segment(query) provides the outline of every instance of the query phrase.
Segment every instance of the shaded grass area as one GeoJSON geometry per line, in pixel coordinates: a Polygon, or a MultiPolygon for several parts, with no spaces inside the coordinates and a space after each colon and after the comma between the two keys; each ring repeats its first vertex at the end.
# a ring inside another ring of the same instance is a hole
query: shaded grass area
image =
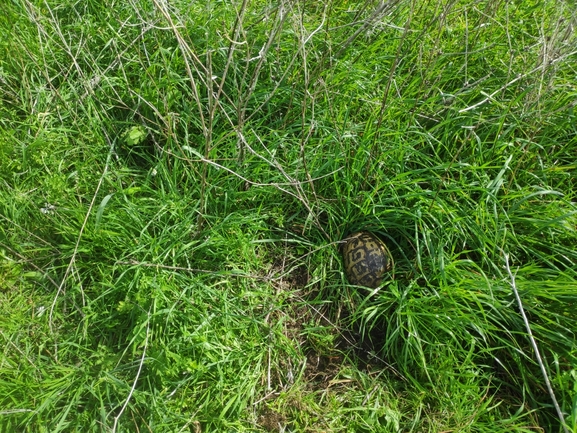
{"type": "Polygon", "coordinates": [[[575,205],[575,24],[569,3],[437,2],[260,2],[250,3],[141,3],[112,4],[55,2],[10,4],[0,22],[0,113],[0,328],[3,346],[0,362],[0,428],[4,431],[519,431],[568,431],[577,427],[577,353],[575,338],[577,212],[575,205]],[[385,239],[396,261],[392,276],[377,293],[346,284],[337,242],[355,229],[370,229],[385,239]],[[516,285],[564,417],[565,427],[554,409],[505,270],[505,256],[516,273],[516,285]]]}

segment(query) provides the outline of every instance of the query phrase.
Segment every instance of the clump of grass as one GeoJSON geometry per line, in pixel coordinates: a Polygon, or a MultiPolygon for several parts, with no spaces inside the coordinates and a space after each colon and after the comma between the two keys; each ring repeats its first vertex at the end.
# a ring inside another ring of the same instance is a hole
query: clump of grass
{"type": "Polygon", "coordinates": [[[130,2],[110,8],[94,3],[55,2],[11,4],[0,19],[0,177],[0,338],[0,428],[7,431],[450,431],[567,431],[576,427],[575,269],[577,228],[575,203],[574,24],[569,5],[549,1],[537,7],[514,3],[420,2],[374,2],[179,4],[130,2]],[[337,244],[349,230],[372,229],[386,240],[395,258],[394,274],[378,292],[367,292],[345,282],[337,244]],[[526,317],[543,360],[538,363],[505,266],[508,256],[526,317]],[[562,415],[555,411],[542,369],[550,381],[562,415]]]}

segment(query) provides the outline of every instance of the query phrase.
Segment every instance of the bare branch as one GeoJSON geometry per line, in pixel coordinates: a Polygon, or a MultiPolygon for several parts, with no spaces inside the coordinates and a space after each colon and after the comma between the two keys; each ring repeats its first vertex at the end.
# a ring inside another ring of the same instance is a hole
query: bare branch
{"type": "Polygon", "coordinates": [[[147,324],[145,341],[143,351],[141,358],[136,376],[134,380],[130,391],[120,411],[114,420],[113,428],[112,429],[112,433],[116,432],[118,421],[122,415],[128,404],[136,387],[137,383],[143,367],[148,345],[149,334],[150,328],[150,311],[147,317],[147,324]]]}
{"type": "Polygon", "coordinates": [[[506,269],[511,281],[510,283],[516,298],[520,312],[524,322],[530,340],[543,375],[548,391],[558,415],[560,421],[563,427],[565,433],[570,433],[565,421],[564,417],[556,398],[538,348],[537,343],[532,333],[528,319],[525,313],[519,293],[516,286],[514,274],[511,272],[509,264],[508,254],[504,255],[506,269]]]}

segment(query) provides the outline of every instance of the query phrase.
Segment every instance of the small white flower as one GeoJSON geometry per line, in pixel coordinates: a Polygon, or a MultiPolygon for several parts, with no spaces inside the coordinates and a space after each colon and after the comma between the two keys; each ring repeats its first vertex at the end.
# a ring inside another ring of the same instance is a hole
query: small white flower
{"type": "Polygon", "coordinates": [[[49,203],[45,203],[45,206],[40,209],[41,213],[46,214],[53,214],[56,207],[53,205],[49,203]]]}

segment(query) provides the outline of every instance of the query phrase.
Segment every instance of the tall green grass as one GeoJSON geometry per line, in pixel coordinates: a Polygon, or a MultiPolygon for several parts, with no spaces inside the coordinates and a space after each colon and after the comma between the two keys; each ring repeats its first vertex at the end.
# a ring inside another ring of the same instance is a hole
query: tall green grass
{"type": "Polygon", "coordinates": [[[0,431],[221,431],[488,432],[571,431],[577,429],[576,269],[577,257],[575,70],[574,9],[570,2],[370,2],[130,2],[10,2],[0,15],[0,319],[0,431]],[[339,254],[339,240],[357,228],[372,230],[386,241],[396,263],[390,277],[378,292],[348,285],[339,254]],[[525,313],[541,357],[538,361],[520,309],[525,313]],[[554,391],[548,391],[542,367],[554,391]]]}

